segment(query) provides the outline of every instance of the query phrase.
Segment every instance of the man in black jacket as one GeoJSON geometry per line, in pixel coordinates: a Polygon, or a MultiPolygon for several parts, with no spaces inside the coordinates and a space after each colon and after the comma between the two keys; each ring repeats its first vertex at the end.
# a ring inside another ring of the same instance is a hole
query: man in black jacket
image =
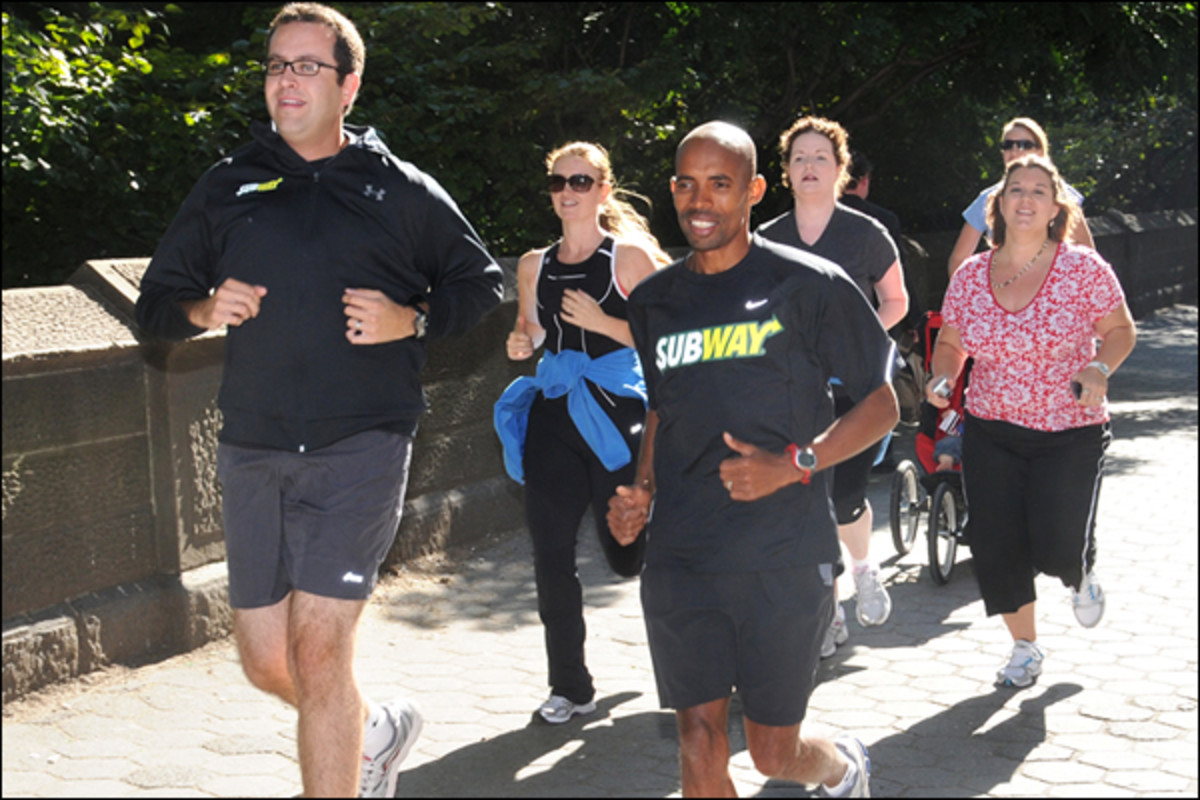
{"type": "Polygon", "coordinates": [[[338,12],[316,3],[294,3],[279,11],[269,30],[264,94],[272,125],[254,124],[254,140],[208,170],[193,189],[160,243],[142,282],[136,317],[145,331],[162,338],[179,339],[228,325],[224,371],[218,402],[223,418],[218,457],[234,626],[244,669],[252,684],[297,706],[299,755],[305,795],[394,796],[398,767],[420,732],[421,716],[405,699],[378,705],[360,696],[352,668],[358,620],[398,528],[416,424],[426,404],[419,380],[427,339],[463,332],[498,304],[503,294],[501,272],[466,219],[435,180],[392,155],[371,129],[343,124],[360,84],[366,52],[355,26],[338,12]]]}

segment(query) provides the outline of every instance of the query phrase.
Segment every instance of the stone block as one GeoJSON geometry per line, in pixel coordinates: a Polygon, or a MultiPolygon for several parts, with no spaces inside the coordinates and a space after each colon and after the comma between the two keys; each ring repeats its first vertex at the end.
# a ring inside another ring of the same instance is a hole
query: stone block
{"type": "Polygon", "coordinates": [[[23,617],[7,618],[7,608],[3,632],[3,700],[5,704],[42,687],[72,679],[78,675],[79,647],[75,621],[68,616],[55,612],[44,613],[34,620],[23,617]]]}
{"type": "Polygon", "coordinates": [[[3,451],[5,455],[67,447],[79,444],[144,433],[146,425],[145,388],[141,361],[132,351],[123,351],[116,357],[63,363],[64,370],[6,377],[3,383],[3,451]]]}
{"type": "Polygon", "coordinates": [[[2,346],[5,378],[22,373],[27,368],[38,372],[46,369],[41,362],[83,353],[95,353],[131,347],[138,343],[133,331],[115,314],[112,306],[102,299],[96,291],[87,287],[56,286],[4,290],[2,304],[2,346]]]}
{"type": "Polygon", "coordinates": [[[3,577],[3,603],[5,619],[57,604],[84,593],[125,582],[146,578],[157,573],[157,553],[152,534],[153,520],[149,507],[109,519],[95,520],[84,526],[65,525],[14,534],[4,538],[3,577]]]}
{"type": "Polygon", "coordinates": [[[151,496],[146,437],[139,433],[67,447],[41,450],[4,457],[4,476],[6,492],[11,491],[11,500],[5,503],[4,523],[8,537],[16,537],[51,527],[85,527],[95,521],[106,520],[142,510],[149,505],[151,496]]]}
{"type": "Polygon", "coordinates": [[[36,613],[9,616],[6,603],[3,639],[3,686],[4,702],[113,664],[137,665],[193,649],[229,635],[232,629],[232,612],[228,604],[225,564],[211,565],[176,576],[162,576],[119,584],[44,608],[36,613]]]}

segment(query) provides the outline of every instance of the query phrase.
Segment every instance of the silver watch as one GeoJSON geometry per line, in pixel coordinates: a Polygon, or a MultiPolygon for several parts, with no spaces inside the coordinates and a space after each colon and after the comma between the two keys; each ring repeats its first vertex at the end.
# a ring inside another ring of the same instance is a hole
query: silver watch
{"type": "Polygon", "coordinates": [[[413,337],[419,340],[423,340],[426,336],[428,324],[428,314],[419,308],[415,308],[414,326],[415,332],[413,337]]]}

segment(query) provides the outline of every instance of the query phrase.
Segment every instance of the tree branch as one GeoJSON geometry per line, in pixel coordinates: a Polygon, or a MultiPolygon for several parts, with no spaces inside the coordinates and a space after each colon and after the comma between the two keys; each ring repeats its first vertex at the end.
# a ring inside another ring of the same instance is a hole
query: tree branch
{"type": "Polygon", "coordinates": [[[930,75],[954,62],[961,60],[982,44],[982,39],[974,39],[963,43],[951,50],[927,62],[907,62],[900,57],[903,48],[898,49],[897,57],[847,98],[836,105],[829,113],[830,118],[844,118],[850,109],[867,91],[901,66],[921,66],[920,70],[912,77],[907,80],[867,117],[858,120],[858,124],[869,124],[878,120],[884,110],[920,82],[930,75]]]}

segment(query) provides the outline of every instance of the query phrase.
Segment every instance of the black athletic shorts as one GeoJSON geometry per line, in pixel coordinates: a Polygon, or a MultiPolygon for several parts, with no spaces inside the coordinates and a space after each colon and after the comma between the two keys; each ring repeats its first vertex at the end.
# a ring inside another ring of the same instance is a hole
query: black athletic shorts
{"type": "Polygon", "coordinates": [[[376,584],[378,569],[394,541],[401,517],[411,452],[411,437],[378,429],[350,436],[325,448],[305,453],[243,447],[222,443],[218,447],[218,475],[222,488],[230,605],[236,608],[254,608],[274,605],[294,589],[330,598],[360,600],[368,597],[376,584]]]}
{"type": "Polygon", "coordinates": [[[646,566],[641,577],[641,593],[646,627],[661,707],[681,710],[730,696],[736,687],[746,717],[761,725],[784,726],[799,724],[805,716],[808,699],[814,687],[822,639],[833,614],[833,566],[824,564],[748,573],[699,573],[646,566]]]}

